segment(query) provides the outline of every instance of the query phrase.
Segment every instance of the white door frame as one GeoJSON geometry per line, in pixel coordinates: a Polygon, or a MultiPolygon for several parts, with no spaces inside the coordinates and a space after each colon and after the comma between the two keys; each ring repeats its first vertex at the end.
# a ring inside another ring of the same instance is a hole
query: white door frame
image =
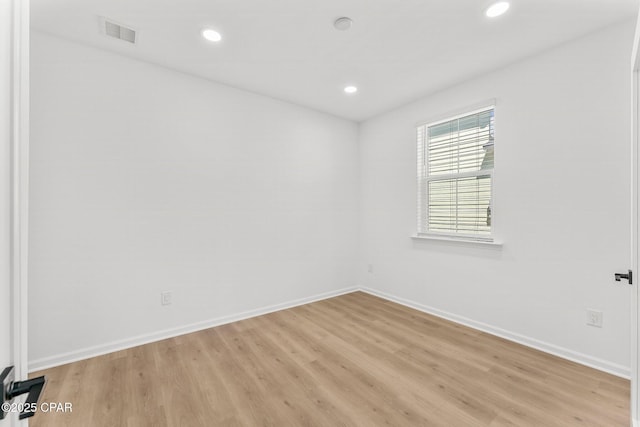
{"type": "Polygon", "coordinates": [[[16,379],[26,379],[28,375],[27,340],[28,270],[28,246],[29,156],[29,90],[30,0],[12,0],[14,11],[13,17],[12,80],[12,214],[12,248],[11,252],[13,305],[13,337],[14,361],[16,368],[16,379]]]}
{"type": "MultiPolygon", "coordinates": [[[[15,367],[15,380],[25,380],[28,375],[27,352],[27,298],[28,192],[29,114],[29,0],[2,0],[2,46],[0,60],[3,64],[0,71],[2,82],[3,101],[0,107],[3,133],[1,138],[3,178],[8,178],[7,186],[0,201],[1,216],[7,231],[4,242],[7,249],[2,251],[4,259],[1,265],[6,266],[2,274],[3,295],[7,295],[8,301],[2,306],[9,324],[4,326],[1,345],[6,346],[2,361],[15,367]]],[[[16,413],[10,413],[2,422],[3,426],[15,427],[28,425],[26,421],[19,421],[16,413]]]]}
{"type": "MultiPolygon", "coordinates": [[[[631,240],[632,258],[631,263],[633,272],[637,275],[640,271],[638,269],[639,263],[638,242],[640,237],[638,226],[638,216],[640,212],[638,206],[640,187],[638,172],[640,150],[638,148],[639,144],[640,106],[640,15],[639,15],[634,40],[631,65],[632,112],[631,122],[632,126],[631,155],[632,176],[631,195],[631,240]]],[[[632,426],[640,427],[640,398],[639,389],[640,381],[638,344],[640,341],[639,337],[640,329],[640,318],[637,313],[640,306],[637,278],[632,288],[631,305],[631,412],[632,426]]]]}
{"type": "MultiPolygon", "coordinates": [[[[10,323],[8,328],[10,336],[2,344],[9,342],[9,361],[15,368],[15,379],[20,381],[28,377],[27,350],[27,274],[28,217],[29,139],[29,0],[2,0],[10,13],[4,17],[2,24],[8,27],[5,34],[9,37],[7,48],[1,59],[7,66],[2,76],[5,80],[9,99],[5,103],[1,113],[8,126],[8,132],[2,142],[8,151],[8,158],[2,167],[8,169],[9,187],[8,199],[3,200],[1,208],[8,218],[8,282],[2,286],[8,286],[10,323]]],[[[6,420],[9,426],[27,425],[23,422],[19,422],[15,416],[9,416],[6,420]]]]}

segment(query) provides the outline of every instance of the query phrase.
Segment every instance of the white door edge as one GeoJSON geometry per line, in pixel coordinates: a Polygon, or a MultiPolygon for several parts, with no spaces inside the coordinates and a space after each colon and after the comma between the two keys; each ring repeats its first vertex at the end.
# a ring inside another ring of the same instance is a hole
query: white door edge
{"type": "MultiPolygon", "coordinates": [[[[640,95],[640,15],[639,13],[634,40],[631,64],[631,89],[632,94],[631,141],[631,153],[632,181],[630,198],[631,202],[631,252],[632,256],[631,263],[633,272],[637,274],[639,264],[638,241],[640,237],[638,226],[638,205],[640,186],[638,179],[638,170],[640,150],[638,150],[639,138],[640,111],[639,107],[640,95]]],[[[640,410],[639,387],[640,381],[638,365],[639,359],[638,348],[640,328],[638,312],[640,305],[638,289],[638,285],[634,283],[631,295],[631,335],[630,340],[631,356],[631,416],[632,426],[640,425],[640,410]]]]}
{"type": "Polygon", "coordinates": [[[14,12],[13,44],[12,49],[13,62],[12,101],[12,200],[12,276],[13,334],[12,338],[17,379],[26,379],[28,375],[27,344],[27,320],[28,230],[28,191],[29,161],[29,35],[30,29],[29,0],[13,0],[14,12]]]}
{"type": "MultiPolygon", "coordinates": [[[[29,130],[29,0],[3,0],[2,5],[2,44],[1,55],[2,93],[3,101],[1,106],[2,122],[1,152],[2,156],[2,197],[0,201],[3,246],[2,274],[3,316],[2,343],[3,349],[1,370],[10,365],[15,366],[15,379],[26,379],[28,375],[27,352],[27,312],[28,176],[29,130]]],[[[28,421],[19,421],[16,413],[12,412],[0,422],[2,426],[14,427],[27,425],[28,421]]]]}

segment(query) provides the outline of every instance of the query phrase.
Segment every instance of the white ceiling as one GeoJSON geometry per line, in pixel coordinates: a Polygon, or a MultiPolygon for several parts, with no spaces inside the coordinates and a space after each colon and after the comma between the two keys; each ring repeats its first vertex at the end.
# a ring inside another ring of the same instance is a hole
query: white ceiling
{"type": "Polygon", "coordinates": [[[210,79],[357,121],[366,119],[471,77],[500,67],[614,23],[635,18],[637,0],[511,0],[511,9],[501,17],[491,20],[484,16],[484,9],[493,2],[482,0],[31,0],[32,28],[210,79]],[[104,36],[100,30],[100,15],[137,29],[139,40],[135,46],[104,36]],[[200,33],[205,26],[220,30],[224,38],[220,44],[212,44],[201,38],[200,33]],[[350,16],[354,22],[351,30],[344,32],[333,29],[333,21],[340,16],[350,16]],[[358,94],[347,96],[341,90],[348,83],[359,87],[358,94]]]}

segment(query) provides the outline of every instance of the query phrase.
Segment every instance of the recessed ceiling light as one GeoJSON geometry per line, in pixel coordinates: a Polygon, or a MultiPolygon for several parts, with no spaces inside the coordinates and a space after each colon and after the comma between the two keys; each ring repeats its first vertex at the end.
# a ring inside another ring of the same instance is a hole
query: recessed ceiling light
{"type": "Polygon", "coordinates": [[[207,40],[213,42],[217,42],[221,41],[222,37],[220,33],[214,30],[210,29],[206,29],[202,31],[202,36],[207,40]]]}
{"type": "Polygon", "coordinates": [[[487,17],[488,17],[492,18],[497,17],[503,14],[508,10],[510,6],[508,2],[504,1],[503,1],[492,4],[488,9],[487,9],[485,13],[487,17]]]}
{"type": "Polygon", "coordinates": [[[348,94],[353,94],[357,92],[358,90],[358,88],[350,85],[351,86],[347,86],[344,88],[344,92],[348,94]]]}
{"type": "Polygon", "coordinates": [[[339,30],[341,31],[345,31],[351,28],[353,22],[351,18],[345,17],[339,17],[334,23],[334,27],[339,30]]]}

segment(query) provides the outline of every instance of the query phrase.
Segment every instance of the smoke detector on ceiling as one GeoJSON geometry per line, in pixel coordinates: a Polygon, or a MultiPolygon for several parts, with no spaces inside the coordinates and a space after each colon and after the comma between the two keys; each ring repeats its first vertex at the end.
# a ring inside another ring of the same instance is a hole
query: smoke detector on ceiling
{"type": "Polygon", "coordinates": [[[352,19],[347,17],[340,17],[334,22],[334,26],[337,30],[344,31],[349,30],[351,27],[353,23],[352,19]]]}
{"type": "Polygon", "coordinates": [[[128,42],[132,44],[136,43],[137,34],[135,30],[106,18],[102,18],[103,25],[102,29],[103,29],[105,35],[114,38],[128,42]]]}

